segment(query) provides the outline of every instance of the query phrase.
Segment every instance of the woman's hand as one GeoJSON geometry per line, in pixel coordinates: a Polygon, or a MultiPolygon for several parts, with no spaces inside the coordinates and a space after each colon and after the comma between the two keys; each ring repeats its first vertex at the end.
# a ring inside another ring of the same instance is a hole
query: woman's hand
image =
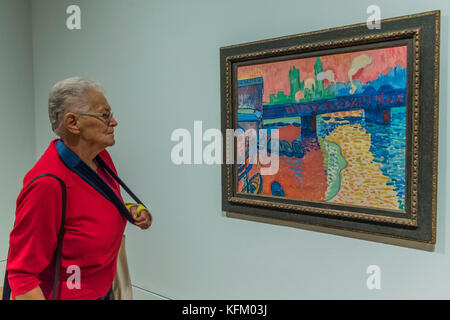
{"type": "Polygon", "coordinates": [[[151,213],[147,210],[145,209],[141,209],[138,213],[138,205],[134,205],[129,208],[129,210],[135,222],[135,225],[139,227],[143,230],[147,229],[151,226],[152,222],[152,217],[151,213]]]}
{"type": "Polygon", "coordinates": [[[23,294],[15,296],[15,300],[45,300],[44,294],[39,286],[38,286],[33,289],[23,294]]]}

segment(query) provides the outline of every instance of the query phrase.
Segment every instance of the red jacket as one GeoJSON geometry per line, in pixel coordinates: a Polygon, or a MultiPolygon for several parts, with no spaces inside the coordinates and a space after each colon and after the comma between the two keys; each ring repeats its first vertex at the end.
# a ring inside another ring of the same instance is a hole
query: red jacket
{"type": "MultiPolygon", "coordinates": [[[[67,201],[65,227],[65,233],[63,239],[58,299],[97,299],[105,295],[111,286],[116,272],[116,261],[127,219],[122,217],[116,207],[91,186],[71,170],[60,160],[56,146],[57,139],[55,139],[32,169],[24,177],[23,186],[16,203],[16,215],[14,227],[10,235],[10,249],[7,264],[8,275],[13,297],[29,291],[39,285],[47,299],[51,299],[53,289],[54,269],[55,262],[54,258],[61,219],[61,187],[57,180],[51,177],[40,178],[28,185],[39,174],[50,173],[60,177],[67,185],[67,201]],[[80,289],[73,288],[75,274],[72,267],[67,271],[68,266],[80,267],[80,289]]],[[[110,185],[122,201],[119,184],[100,168],[97,172],[110,185]]],[[[112,170],[117,172],[108,151],[104,150],[99,155],[112,170]]]]}

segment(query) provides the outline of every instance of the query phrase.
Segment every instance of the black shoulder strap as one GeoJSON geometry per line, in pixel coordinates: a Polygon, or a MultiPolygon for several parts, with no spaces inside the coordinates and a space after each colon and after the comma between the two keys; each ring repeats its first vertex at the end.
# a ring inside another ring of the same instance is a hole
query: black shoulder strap
{"type": "Polygon", "coordinates": [[[145,206],[139,199],[128,187],[113,171],[113,170],[109,168],[109,167],[103,160],[100,156],[97,156],[96,159],[102,168],[103,167],[125,190],[136,202],[136,203],[141,204],[145,206]]]}
{"type": "MultiPolygon", "coordinates": [[[[50,176],[58,180],[61,186],[62,192],[62,216],[61,223],[57,239],[56,258],[55,267],[55,271],[53,287],[53,291],[52,300],[56,300],[57,298],[58,284],[60,268],[61,261],[61,257],[62,243],[64,235],[65,230],[64,226],[65,222],[66,210],[67,197],[66,186],[63,180],[56,176],[52,174],[41,174],[34,178],[27,186],[31,185],[34,181],[42,177],[50,176]]],[[[3,295],[2,300],[10,300],[11,290],[8,279],[8,273],[6,269],[4,280],[3,295]]]]}

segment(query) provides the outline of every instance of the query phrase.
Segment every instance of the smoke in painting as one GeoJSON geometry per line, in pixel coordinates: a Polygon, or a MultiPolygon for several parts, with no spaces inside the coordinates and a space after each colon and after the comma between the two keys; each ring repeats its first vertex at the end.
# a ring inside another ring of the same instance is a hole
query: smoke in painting
{"type": "Polygon", "coordinates": [[[266,129],[269,133],[273,129],[279,129],[279,171],[273,175],[261,175],[261,164],[248,161],[238,166],[238,192],[283,197],[305,201],[333,203],[404,211],[405,205],[405,183],[407,46],[400,46],[373,50],[359,51],[237,67],[238,90],[237,95],[238,126],[244,130],[255,129],[266,129]]]}

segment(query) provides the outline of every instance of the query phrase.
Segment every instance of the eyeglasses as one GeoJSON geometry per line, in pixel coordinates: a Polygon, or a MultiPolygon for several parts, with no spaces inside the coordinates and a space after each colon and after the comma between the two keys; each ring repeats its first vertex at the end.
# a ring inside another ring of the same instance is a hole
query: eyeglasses
{"type": "Polygon", "coordinates": [[[78,115],[85,116],[89,116],[97,118],[102,121],[107,125],[109,125],[113,117],[113,112],[106,112],[104,113],[81,113],[78,115]]]}

